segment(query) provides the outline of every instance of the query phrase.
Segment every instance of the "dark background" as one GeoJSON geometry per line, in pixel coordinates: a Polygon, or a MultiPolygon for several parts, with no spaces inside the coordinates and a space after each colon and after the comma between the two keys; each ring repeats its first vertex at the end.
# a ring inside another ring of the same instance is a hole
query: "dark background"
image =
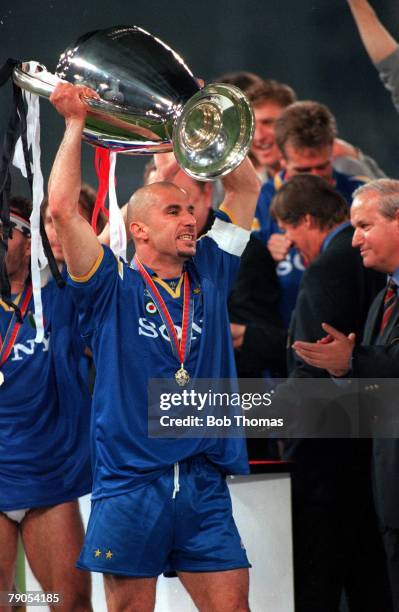
{"type": "MultiPolygon", "coordinates": [[[[60,53],[82,34],[90,30],[124,24],[141,26],[162,39],[182,55],[195,74],[209,82],[223,72],[246,69],[290,84],[301,99],[315,99],[328,105],[337,118],[340,135],[376,158],[387,174],[399,179],[399,118],[391,102],[364,50],[345,0],[173,0],[169,2],[149,0],[68,0],[24,0],[0,0],[0,63],[11,57],[23,60],[38,60],[53,72],[60,53]]],[[[63,121],[44,99],[41,103],[42,131],[42,167],[46,181],[63,129],[63,121]]],[[[118,199],[122,204],[140,183],[145,157],[120,156],[117,163],[118,199]]],[[[395,37],[399,40],[399,3],[394,0],[373,0],[381,19],[395,37]]],[[[4,132],[11,104],[11,88],[8,84],[0,90],[0,131],[4,132]]],[[[96,186],[96,180],[92,167],[93,149],[84,145],[84,178],[96,186]]],[[[25,189],[25,184],[15,172],[14,192],[25,189]]]]}

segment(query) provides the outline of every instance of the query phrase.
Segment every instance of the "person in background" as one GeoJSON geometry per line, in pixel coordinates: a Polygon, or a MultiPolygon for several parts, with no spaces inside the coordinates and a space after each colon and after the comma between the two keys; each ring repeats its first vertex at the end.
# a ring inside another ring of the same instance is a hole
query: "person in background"
{"type": "Polygon", "coordinates": [[[287,85],[274,80],[263,80],[262,82],[253,85],[245,91],[253,107],[255,122],[255,130],[252,145],[250,150],[254,165],[262,183],[272,177],[281,170],[281,152],[276,142],[275,133],[275,123],[278,118],[286,107],[296,101],[296,95],[293,89],[287,85]]]}
{"type": "Polygon", "coordinates": [[[393,102],[396,109],[399,113],[399,46],[397,42],[386,29],[378,18],[373,8],[367,0],[348,0],[349,6],[356,23],[362,41],[370,59],[377,69],[382,81],[387,89],[391,92],[393,102]]]}
{"type": "MultiPolygon", "coordinates": [[[[354,228],[352,244],[359,249],[365,268],[376,270],[388,276],[388,283],[375,298],[369,311],[361,344],[357,343],[354,328],[333,326],[331,318],[324,320],[320,330],[320,336],[324,331],[327,335],[317,341],[297,340],[292,344],[298,358],[313,368],[327,371],[332,377],[341,378],[344,385],[346,377],[361,379],[377,379],[377,384],[370,385],[367,381],[360,381],[360,410],[365,409],[373,397],[376,409],[372,423],[378,423],[380,408],[390,406],[391,419],[385,425],[391,433],[397,419],[397,392],[386,393],[386,386],[381,379],[397,379],[399,375],[399,304],[398,295],[399,273],[399,180],[380,179],[364,185],[355,192],[351,212],[351,222],[354,228]]],[[[373,439],[373,470],[375,503],[385,548],[395,612],[399,612],[399,489],[397,485],[399,476],[399,443],[397,438],[388,437],[378,438],[373,439]]]]}
{"type": "MultiPolygon", "coordinates": [[[[326,438],[321,435],[312,439],[294,437],[283,441],[283,459],[293,462],[292,492],[295,598],[297,612],[337,611],[344,590],[349,609],[370,612],[390,609],[389,585],[382,542],[373,503],[371,469],[371,439],[326,438]]],[[[297,340],[314,342],[319,338],[322,323],[326,320],[346,333],[355,332],[360,339],[371,302],[385,282],[382,274],[364,268],[359,252],[352,248],[353,229],[350,224],[348,205],[341,195],[325,179],[307,174],[293,176],[281,188],[272,200],[271,213],[282,230],[308,263],[300,284],[297,302],[288,333],[288,362],[289,376],[286,382],[276,390],[276,396],[285,408],[292,401],[290,391],[294,396],[293,409],[299,422],[306,423],[306,416],[311,409],[308,403],[305,378],[316,390],[319,384],[324,400],[328,396],[324,383],[314,379],[326,378],[326,385],[330,382],[328,373],[308,365],[296,356],[290,345],[297,340]]],[[[337,416],[336,406],[329,405],[322,423],[327,422],[331,411],[337,416]]],[[[318,405],[321,415],[321,401],[318,405]]]]}
{"type": "Polygon", "coordinates": [[[42,297],[45,331],[43,343],[35,343],[36,330],[34,326],[32,288],[29,269],[30,255],[30,201],[20,197],[15,197],[10,200],[12,234],[6,259],[13,300],[20,308],[23,323],[18,322],[13,310],[0,300],[0,445],[2,449],[0,465],[0,586],[2,592],[11,591],[14,578],[18,537],[20,533],[29,564],[43,591],[59,593],[62,601],[59,609],[65,612],[91,612],[90,593],[90,576],[76,569],[75,563],[85,535],[79,511],[78,498],[90,492],[92,482],[89,435],[91,399],[88,389],[87,368],[84,364],[84,344],[79,335],[77,309],[70,298],[70,289],[58,287],[53,279],[43,277],[42,297]]]}
{"type": "Polygon", "coordinates": [[[280,310],[284,326],[288,327],[297,296],[299,284],[306,264],[296,249],[291,247],[290,241],[283,234],[270,214],[270,206],[273,197],[284,183],[297,174],[308,173],[318,176],[336,188],[350,207],[352,192],[367,179],[363,177],[354,177],[335,171],[333,167],[333,148],[337,130],[335,118],[326,106],[314,101],[299,101],[287,107],[277,120],[275,126],[276,140],[281,152],[283,170],[270,179],[262,186],[257,206],[253,228],[255,236],[267,247],[276,263],[276,270],[281,286],[281,297],[280,310]]]}
{"type": "Polygon", "coordinates": [[[248,71],[237,71],[235,72],[231,72],[221,75],[215,79],[217,82],[234,85],[240,89],[245,92],[252,86],[263,82],[263,78],[256,74],[252,72],[248,71]]]}

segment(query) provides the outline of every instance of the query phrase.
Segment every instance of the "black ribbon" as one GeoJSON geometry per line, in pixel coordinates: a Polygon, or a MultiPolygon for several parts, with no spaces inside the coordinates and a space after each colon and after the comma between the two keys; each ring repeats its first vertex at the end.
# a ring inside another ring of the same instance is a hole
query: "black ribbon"
{"type": "MultiPolygon", "coordinates": [[[[21,137],[28,182],[30,187],[31,196],[33,197],[33,177],[30,165],[27,138],[27,131],[26,110],[21,89],[13,82],[13,105],[5,135],[0,165],[0,219],[2,223],[2,237],[0,241],[0,293],[2,300],[16,311],[16,316],[20,322],[21,318],[19,308],[11,301],[11,289],[5,263],[11,229],[10,220],[10,209],[9,205],[11,189],[11,177],[10,168],[18,138],[21,137]]],[[[59,271],[46,234],[42,217],[39,222],[44,251],[47,257],[51,272],[59,287],[63,287],[65,282],[59,271]]],[[[12,76],[14,68],[22,63],[21,61],[9,58],[0,69],[0,87],[4,85],[12,76]]]]}

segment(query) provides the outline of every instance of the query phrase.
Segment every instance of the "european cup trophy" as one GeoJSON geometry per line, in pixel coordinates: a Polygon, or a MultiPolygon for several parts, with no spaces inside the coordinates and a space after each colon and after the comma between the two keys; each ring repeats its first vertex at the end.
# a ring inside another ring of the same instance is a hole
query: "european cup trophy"
{"type": "Polygon", "coordinates": [[[137,26],[118,26],[90,32],[82,36],[60,56],[55,75],[48,72],[45,67],[35,62],[27,62],[15,67],[13,77],[18,86],[45,97],[49,97],[59,79],[88,86],[99,94],[100,100],[87,99],[89,109],[83,138],[90,144],[126,154],[149,154],[167,152],[173,150],[177,160],[188,175],[201,180],[213,180],[228,173],[241,163],[248,151],[253,136],[254,122],[251,106],[243,92],[234,86],[215,83],[201,88],[182,58],[162,41],[137,26]]]}

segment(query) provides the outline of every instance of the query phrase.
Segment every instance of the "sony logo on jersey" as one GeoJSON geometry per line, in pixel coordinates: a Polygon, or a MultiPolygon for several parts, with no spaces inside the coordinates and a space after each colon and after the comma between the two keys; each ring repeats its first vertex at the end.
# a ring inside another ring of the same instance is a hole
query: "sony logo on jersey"
{"type": "MultiPolygon", "coordinates": [[[[144,317],[139,317],[139,327],[138,331],[139,335],[144,335],[148,337],[155,338],[161,336],[170,343],[170,340],[164,324],[158,327],[153,321],[150,321],[144,317]]],[[[192,341],[196,340],[198,336],[194,333],[201,334],[203,329],[197,324],[193,321],[192,330],[192,341]]],[[[179,339],[181,338],[181,326],[175,325],[176,332],[179,339]]]]}
{"type": "Polygon", "coordinates": [[[23,355],[33,355],[36,349],[41,348],[42,352],[48,351],[49,345],[49,337],[44,337],[43,342],[39,344],[33,339],[27,340],[25,344],[19,343],[15,343],[12,350],[13,350],[12,354],[11,361],[19,361],[24,359],[23,355]]]}
{"type": "Polygon", "coordinates": [[[302,272],[306,269],[305,268],[301,256],[298,252],[294,254],[288,253],[285,259],[278,264],[276,268],[276,272],[278,276],[285,276],[289,274],[294,270],[298,270],[302,272]]]}

